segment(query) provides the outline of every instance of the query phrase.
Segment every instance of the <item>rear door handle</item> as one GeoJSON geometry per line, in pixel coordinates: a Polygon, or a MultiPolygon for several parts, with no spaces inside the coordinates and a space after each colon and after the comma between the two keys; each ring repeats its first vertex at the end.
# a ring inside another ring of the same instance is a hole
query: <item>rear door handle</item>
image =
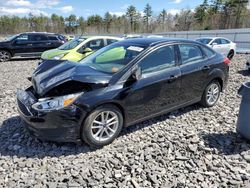
{"type": "Polygon", "coordinates": [[[171,83],[175,81],[178,77],[179,76],[171,75],[168,80],[168,83],[171,83]]]}
{"type": "Polygon", "coordinates": [[[52,44],[49,42],[45,44],[50,45],[52,44]]]}
{"type": "Polygon", "coordinates": [[[204,71],[206,71],[210,69],[210,66],[205,66],[201,69],[204,71]]]}

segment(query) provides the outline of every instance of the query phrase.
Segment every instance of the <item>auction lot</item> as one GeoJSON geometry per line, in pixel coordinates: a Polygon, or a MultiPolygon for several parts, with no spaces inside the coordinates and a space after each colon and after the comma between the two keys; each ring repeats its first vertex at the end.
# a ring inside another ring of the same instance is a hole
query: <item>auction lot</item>
{"type": "Polygon", "coordinates": [[[93,151],[86,144],[61,144],[50,142],[43,142],[31,137],[25,129],[17,113],[15,94],[17,88],[25,88],[31,84],[27,79],[32,73],[40,59],[28,60],[13,60],[8,62],[0,63],[0,140],[0,187],[130,187],[246,187],[250,187],[250,144],[238,135],[235,130],[241,97],[236,94],[242,82],[248,81],[250,74],[245,69],[246,55],[236,55],[230,65],[230,73],[229,84],[217,105],[211,108],[203,108],[197,104],[135,125],[123,130],[121,135],[111,144],[101,149],[93,151]]]}

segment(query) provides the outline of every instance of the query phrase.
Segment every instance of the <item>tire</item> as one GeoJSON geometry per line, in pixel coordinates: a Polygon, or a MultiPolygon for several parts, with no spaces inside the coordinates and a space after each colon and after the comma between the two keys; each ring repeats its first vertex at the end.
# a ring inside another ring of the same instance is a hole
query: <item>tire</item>
{"type": "Polygon", "coordinates": [[[220,97],[221,91],[221,86],[219,82],[215,80],[214,80],[210,82],[207,86],[204,92],[200,103],[205,107],[211,107],[215,105],[218,101],[220,97]],[[211,97],[214,96],[213,100],[212,101],[211,97]],[[218,92],[215,92],[216,91],[218,92]]]}
{"type": "Polygon", "coordinates": [[[11,57],[11,55],[8,51],[4,50],[0,50],[0,62],[2,62],[9,61],[11,57]]]}
{"type": "Polygon", "coordinates": [[[95,148],[100,148],[113,142],[114,139],[118,136],[122,129],[123,125],[123,116],[121,112],[116,106],[112,105],[104,105],[97,108],[89,114],[84,123],[82,127],[81,133],[81,137],[90,147],[95,148]],[[110,120],[111,122],[107,123],[109,122],[106,120],[110,120]],[[114,118],[114,120],[111,121],[112,118],[114,118]],[[108,127],[109,124],[113,124],[109,126],[108,127]],[[107,133],[111,134],[109,135],[109,137],[107,133]],[[110,130],[112,129],[113,131],[110,130]]]}
{"type": "Polygon", "coordinates": [[[230,50],[227,56],[229,60],[232,60],[234,56],[234,50],[230,50]]]}

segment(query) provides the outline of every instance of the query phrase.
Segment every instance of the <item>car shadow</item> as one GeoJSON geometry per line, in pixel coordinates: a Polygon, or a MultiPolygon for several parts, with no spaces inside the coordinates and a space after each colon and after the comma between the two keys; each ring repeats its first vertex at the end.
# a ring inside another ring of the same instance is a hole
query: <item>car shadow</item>
{"type": "Polygon", "coordinates": [[[22,61],[35,60],[41,60],[41,58],[39,57],[32,57],[28,58],[24,57],[26,58],[13,58],[9,60],[12,61],[22,61]]]}
{"type": "Polygon", "coordinates": [[[11,156],[24,157],[33,158],[35,157],[42,158],[50,156],[51,157],[58,157],[64,155],[64,156],[71,155],[75,155],[81,153],[86,153],[92,151],[87,145],[79,143],[58,143],[54,142],[42,141],[36,138],[29,133],[26,129],[19,115],[8,119],[4,121],[0,127],[0,156],[11,156]]]}
{"type": "Polygon", "coordinates": [[[250,71],[248,70],[239,70],[238,73],[244,76],[250,76],[250,71]]]}
{"type": "MultiPolygon", "coordinates": [[[[45,141],[41,141],[30,134],[26,129],[20,117],[21,116],[14,116],[4,121],[0,127],[0,156],[12,156],[32,158],[37,157],[35,158],[54,157],[73,155],[86,153],[95,151],[96,149],[91,148],[84,143],[61,143],[45,141]]],[[[150,119],[123,129],[119,137],[125,135],[130,134],[146,127],[152,126],[158,122],[164,121],[170,118],[174,118],[193,110],[201,108],[201,106],[197,104],[188,107],[182,108],[167,114],[150,119]]]]}
{"type": "Polygon", "coordinates": [[[222,133],[213,133],[201,135],[204,140],[205,146],[212,149],[215,148],[221,153],[225,155],[228,155],[241,154],[242,152],[250,150],[250,142],[239,134],[235,132],[229,131],[230,132],[222,133]]]}

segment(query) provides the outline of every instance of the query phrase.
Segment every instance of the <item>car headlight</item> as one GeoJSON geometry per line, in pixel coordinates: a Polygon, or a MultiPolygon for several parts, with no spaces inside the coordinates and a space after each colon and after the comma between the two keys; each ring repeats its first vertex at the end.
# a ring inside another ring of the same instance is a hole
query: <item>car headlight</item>
{"type": "Polygon", "coordinates": [[[72,94],[58,97],[50,98],[42,98],[38,100],[38,102],[32,105],[32,108],[38,111],[47,111],[58,110],[68,106],[74,102],[82,93],[75,93],[77,94],[72,94]]]}
{"type": "Polygon", "coordinates": [[[54,56],[53,59],[58,60],[59,60],[65,56],[67,54],[59,54],[61,55],[54,56]]]}

